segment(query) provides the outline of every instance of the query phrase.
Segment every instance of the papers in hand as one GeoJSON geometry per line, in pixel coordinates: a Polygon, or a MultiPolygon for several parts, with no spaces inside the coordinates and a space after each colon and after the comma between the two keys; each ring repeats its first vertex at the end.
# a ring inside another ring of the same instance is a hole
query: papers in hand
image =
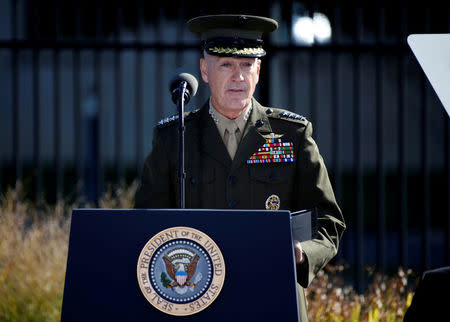
{"type": "Polygon", "coordinates": [[[314,208],[312,209],[303,210],[291,213],[291,219],[292,239],[300,241],[300,242],[312,239],[316,235],[317,231],[317,210],[314,208]]]}

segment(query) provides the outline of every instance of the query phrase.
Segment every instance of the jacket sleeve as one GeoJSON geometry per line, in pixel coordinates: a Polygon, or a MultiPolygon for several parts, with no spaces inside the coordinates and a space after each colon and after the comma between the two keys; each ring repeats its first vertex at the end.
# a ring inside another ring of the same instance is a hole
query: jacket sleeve
{"type": "Polygon", "coordinates": [[[161,130],[157,126],[154,131],[152,146],[152,150],[146,159],[143,168],[140,184],[136,192],[134,207],[137,208],[174,208],[176,207],[175,203],[173,183],[173,175],[171,171],[169,156],[166,149],[167,146],[164,141],[164,137],[160,133],[161,130]]]}
{"type": "Polygon", "coordinates": [[[317,221],[318,231],[316,236],[311,240],[302,242],[301,245],[307,259],[305,263],[297,266],[297,275],[298,281],[303,287],[307,287],[311,282],[319,270],[323,268],[337,253],[340,239],[345,228],[344,218],[335,198],[326,167],[315,142],[312,137],[312,126],[309,121],[305,128],[299,129],[300,141],[297,153],[297,184],[294,190],[296,194],[299,209],[306,209],[317,208],[317,221]]]}

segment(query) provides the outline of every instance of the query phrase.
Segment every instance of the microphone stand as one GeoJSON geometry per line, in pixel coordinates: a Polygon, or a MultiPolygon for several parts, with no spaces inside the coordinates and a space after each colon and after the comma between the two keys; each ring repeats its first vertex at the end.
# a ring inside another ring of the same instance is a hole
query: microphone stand
{"type": "Polygon", "coordinates": [[[186,176],[184,166],[184,134],[185,130],[184,121],[184,108],[186,91],[187,83],[186,81],[182,81],[178,89],[178,93],[177,106],[179,114],[179,128],[178,126],[179,134],[179,180],[180,184],[179,188],[180,198],[180,209],[185,209],[185,180],[186,176]]]}

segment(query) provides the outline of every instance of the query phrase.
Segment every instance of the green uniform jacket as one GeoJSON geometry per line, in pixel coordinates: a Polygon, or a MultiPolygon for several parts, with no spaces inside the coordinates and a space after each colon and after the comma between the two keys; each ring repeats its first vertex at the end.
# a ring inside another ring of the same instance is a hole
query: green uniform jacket
{"type": "MultiPolygon", "coordinates": [[[[317,146],[312,137],[312,124],[300,116],[282,109],[263,107],[253,98],[253,108],[234,159],[230,157],[214,122],[208,112],[209,106],[208,102],[199,110],[187,113],[185,119],[185,170],[186,174],[185,195],[185,208],[222,209],[265,209],[266,198],[274,194],[280,197],[280,209],[294,211],[318,207],[318,238],[301,243],[307,258],[305,265],[297,266],[297,281],[303,287],[307,287],[318,271],[322,268],[336,255],[340,239],[345,227],[343,216],[336,202],[324,163],[317,146]],[[285,142],[293,142],[295,162],[250,164],[246,162],[250,156],[266,143],[266,139],[274,136],[283,138],[285,142]]],[[[179,207],[178,148],[178,123],[175,118],[163,120],[155,129],[152,150],[145,162],[140,185],[135,195],[135,208],[175,208],[179,207]]],[[[302,322],[307,320],[304,290],[299,286],[299,308],[302,322]]]]}

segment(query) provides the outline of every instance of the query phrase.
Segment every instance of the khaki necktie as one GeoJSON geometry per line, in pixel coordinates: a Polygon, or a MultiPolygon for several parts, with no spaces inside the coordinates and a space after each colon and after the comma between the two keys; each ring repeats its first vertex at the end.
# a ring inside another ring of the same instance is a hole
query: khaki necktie
{"type": "Polygon", "coordinates": [[[231,158],[233,160],[237,149],[238,143],[236,135],[239,130],[239,129],[235,122],[229,122],[225,131],[225,137],[229,136],[228,137],[226,146],[228,151],[231,158]]]}

